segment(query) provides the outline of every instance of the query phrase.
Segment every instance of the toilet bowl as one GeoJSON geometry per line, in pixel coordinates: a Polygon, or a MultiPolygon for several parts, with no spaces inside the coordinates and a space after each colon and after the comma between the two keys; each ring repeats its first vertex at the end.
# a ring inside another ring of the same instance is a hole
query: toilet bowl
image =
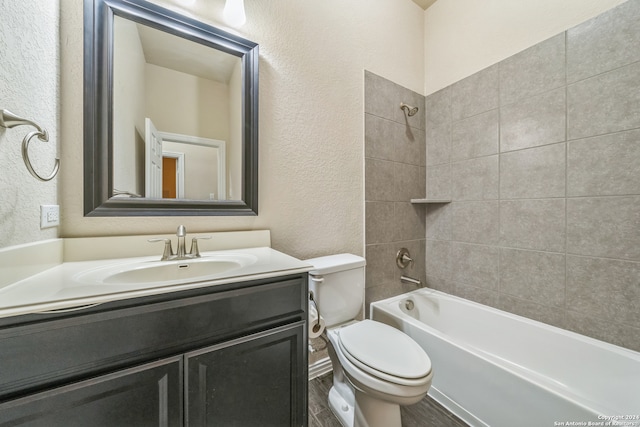
{"type": "Polygon", "coordinates": [[[333,328],[327,331],[330,344],[330,356],[334,372],[334,392],[330,397],[330,407],[344,426],[369,427],[401,427],[400,405],[409,405],[417,403],[425,397],[431,384],[432,376],[431,363],[427,355],[416,343],[403,333],[387,325],[369,320],[364,320],[344,327],[333,328]]]}
{"type": "Polygon", "coordinates": [[[416,403],[425,397],[431,384],[432,375],[431,362],[424,350],[406,334],[390,326],[371,320],[355,320],[364,300],[364,259],[351,254],[344,254],[306,260],[315,267],[310,273],[310,292],[320,314],[327,313],[328,317],[324,319],[327,326],[328,348],[333,370],[333,385],[329,393],[329,406],[344,427],[401,427],[400,405],[408,405],[416,403]]]}

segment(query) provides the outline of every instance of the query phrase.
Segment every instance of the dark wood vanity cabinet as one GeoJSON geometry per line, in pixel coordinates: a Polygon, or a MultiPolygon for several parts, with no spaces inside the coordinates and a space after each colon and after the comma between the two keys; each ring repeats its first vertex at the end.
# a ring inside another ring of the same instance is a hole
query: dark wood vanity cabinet
{"type": "Polygon", "coordinates": [[[188,426],[273,426],[304,425],[303,415],[296,409],[298,396],[302,393],[306,394],[306,389],[297,380],[298,363],[303,360],[295,361],[297,349],[305,340],[303,325],[291,325],[246,338],[185,354],[186,405],[186,418],[188,426]]]}
{"type": "Polygon", "coordinates": [[[76,427],[103,426],[130,427],[181,426],[183,418],[182,359],[176,357],[105,375],[12,400],[0,405],[0,426],[51,427],[55,426],[76,427]]]}
{"type": "Polygon", "coordinates": [[[307,290],[306,273],[284,277],[208,287],[141,298],[123,300],[68,313],[34,314],[0,319],[0,426],[58,427],[235,426],[303,426],[307,424],[307,347],[306,312],[307,290]]]}

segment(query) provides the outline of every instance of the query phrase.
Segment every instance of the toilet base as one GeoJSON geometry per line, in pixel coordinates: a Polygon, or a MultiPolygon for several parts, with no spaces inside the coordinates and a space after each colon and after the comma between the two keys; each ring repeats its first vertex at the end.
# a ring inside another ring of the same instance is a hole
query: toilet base
{"type": "Polygon", "coordinates": [[[354,405],[346,401],[339,393],[333,385],[330,390],[328,399],[330,408],[343,427],[354,427],[354,405]]]}
{"type": "Polygon", "coordinates": [[[400,405],[396,403],[388,402],[375,398],[368,394],[356,390],[355,393],[356,407],[355,405],[354,427],[402,427],[401,418],[400,405]]]}
{"type": "Polygon", "coordinates": [[[330,408],[343,427],[401,427],[401,419],[400,406],[397,404],[386,402],[373,398],[366,394],[355,390],[355,405],[348,402],[338,391],[334,386],[330,390],[328,399],[330,408]]]}

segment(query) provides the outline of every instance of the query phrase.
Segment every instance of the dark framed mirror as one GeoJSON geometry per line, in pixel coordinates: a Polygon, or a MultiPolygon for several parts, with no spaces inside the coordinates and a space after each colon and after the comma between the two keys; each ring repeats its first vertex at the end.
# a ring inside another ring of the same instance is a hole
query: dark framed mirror
{"type": "Polygon", "coordinates": [[[258,44],[143,0],[84,0],[84,216],[169,216],[258,215],[258,44]]]}

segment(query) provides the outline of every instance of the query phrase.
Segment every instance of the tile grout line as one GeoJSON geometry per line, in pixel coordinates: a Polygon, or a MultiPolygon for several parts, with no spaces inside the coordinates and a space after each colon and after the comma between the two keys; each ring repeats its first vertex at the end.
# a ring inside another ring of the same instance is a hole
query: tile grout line
{"type": "Polygon", "coordinates": [[[498,210],[497,214],[498,218],[498,234],[497,238],[498,250],[497,265],[498,273],[497,281],[498,301],[498,305],[501,305],[502,299],[502,273],[503,273],[501,240],[502,220],[501,212],[502,198],[502,190],[501,186],[502,178],[501,174],[502,170],[502,142],[501,138],[502,132],[501,126],[502,122],[502,110],[503,106],[501,102],[502,86],[502,70],[503,64],[502,61],[498,63],[498,125],[498,173],[497,191],[498,197],[498,210]]]}
{"type": "Polygon", "coordinates": [[[563,309],[562,320],[563,328],[568,323],[567,314],[568,307],[567,294],[568,272],[567,266],[568,236],[568,181],[568,164],[569,160],[568,155],[568,130],[569,126],[568,103],[569,105],[568,96],[568,65],[568,46],[569,36],[568,31],[564,31],[565,45],[565,104],[564,108],[565,120],[564,136],[565,142],[565,195],[564,199],[565,203],[564,210],[564,273],[563,300],[563,309]]]}

